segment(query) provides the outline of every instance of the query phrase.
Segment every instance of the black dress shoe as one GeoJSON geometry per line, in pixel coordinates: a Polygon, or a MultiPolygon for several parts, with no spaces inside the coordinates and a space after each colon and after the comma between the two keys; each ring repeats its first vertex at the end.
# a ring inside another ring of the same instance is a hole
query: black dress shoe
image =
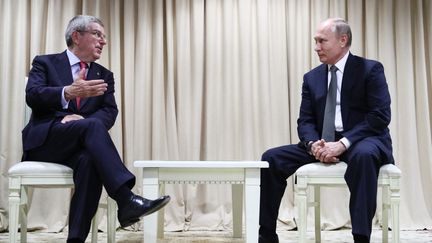
{"type": "Polygon", "coordinates": [[[261,234],[259,234],[259,238],[258,243],[279,243],[279,239],[278,239],[277,235],[274,237],[267,237],[261,234]]]}
{"type": "Polygon", "coordinates": [[[84,243],[85,241],[84,240],[76,239],[69,239],[65,242],[70,243],[84,243]]]}
{"type": "Polygon", "coordinates": [[[142,197],[137,195],[133,195],[127,203],[123,207],[118,210],[118,219],[120,223],[121,227],[126,227],[131,225],[139,221],[141,217],[148,215],[160,209],[166,205],[170,200],[170,196],[163,196],[157,199],[153,200],[146,199],[142,197]]]}
{"type": "Polygon", "coordinates": [[[354,241],[356,243],[368,243],[370,242],[369,237],[362,235],[355,234],[353,235],[354,241]]]}

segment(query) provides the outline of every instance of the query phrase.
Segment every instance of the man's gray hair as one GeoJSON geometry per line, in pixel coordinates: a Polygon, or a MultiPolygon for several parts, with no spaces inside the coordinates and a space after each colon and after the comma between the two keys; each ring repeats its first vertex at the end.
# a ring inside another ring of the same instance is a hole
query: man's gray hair
{"type": "Polygon", "coordinates": [[[67,46],[70,47],[73,45],[72,34],[76,31],[80,32],[81,31],[86,31],[90,23],[96,23],[103,27],[104,27],[103,22],[98,18],[93,16],[85,15],[78,15],[76,16],[70,20],[65,32],[65,37],[67,46]]]}
{"type": "Polygon", "coordinates": [[[350,26],[344,19],[340,18],[333,18],[335,19],[331,19],[331,20],[333,24],[331,28],[332,32],[336,33],[337,36],[342,36],[340,35],[346,34],[348,38],[347,45],[350,46],[351,46],[352,38],[352,34],[350,26]]]}

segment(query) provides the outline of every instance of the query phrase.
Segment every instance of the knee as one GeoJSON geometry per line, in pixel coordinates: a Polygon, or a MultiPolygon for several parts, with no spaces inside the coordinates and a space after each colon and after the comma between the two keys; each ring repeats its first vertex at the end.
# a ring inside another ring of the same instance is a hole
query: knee
{"type": "Polygon", "coordinates": [[[350,161],[375,161],[378,157],[380,152],[375,149],[370,147],[357,147],[356,149],[351,152],[350,161]]]}
{"type": "Polygon", "coordinates": [[[369,171],[378,171],[380,162],[379,159],[379,151],[369,146],[370,147],[366,147],[356,148],[356,149],[352,151],[351,155],[349,156],[348,163],[349,170],[353,170],[353,169],[358,173],[364,172],[369,173],[371,172],[369,171]]]}
{"type": "Polygon", "coordinates": [[[86,118],[78,121],[78,125],[80,128],[80,130],[86,133],[91,132],[98,132],[96,133],[104,132],[104,131],[108,133],[108,131],[104,125],[99,119],[93,118],[86,118]]]}
{"type": "Polygon", "coordinates": [[[287,163],[288,161],[288,157],[286,156],[286,152],[284,149],[284,147],[277,147],[269,149],[262,154],[262,161],[266,161],[269,163],[269,167],[272,168],[281,168],[282,164],[283,163],[287,163]]]}
{"type": "Polygon", "coordinates": [[[262,161],[266,161],[270,164],[274,162],[274,158],[276,157],[276,149],[274,148],[268,150],[263,153],[261,159],[262,161]]]}

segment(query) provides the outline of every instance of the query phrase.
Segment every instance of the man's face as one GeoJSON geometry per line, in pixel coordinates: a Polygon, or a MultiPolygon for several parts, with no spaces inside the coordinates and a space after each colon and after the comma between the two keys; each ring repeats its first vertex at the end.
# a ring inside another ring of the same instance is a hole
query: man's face
{"type": "Polygon", "coordinates": [[[331,30],[331,24],[327,23],[321,24],[316,33],[314,38],[316,43],[315,48],[321,62],[325,64],[333,65],[343,57],[346,52],[347,48],[347,36],[345,35],[338,36],[333,32],[331,30]]]}
{"type": "Polygon", "coordinates": [[[76,43],[76,50],[79,58],[83,61],[87,62],[91,62],[95,61],[100,58],[104,46],[107,44],[104,29],[102,26],[96,23],[90,23],[87,30],[78,32],[75,33],[76,40],[75,45],[76,43]]]}

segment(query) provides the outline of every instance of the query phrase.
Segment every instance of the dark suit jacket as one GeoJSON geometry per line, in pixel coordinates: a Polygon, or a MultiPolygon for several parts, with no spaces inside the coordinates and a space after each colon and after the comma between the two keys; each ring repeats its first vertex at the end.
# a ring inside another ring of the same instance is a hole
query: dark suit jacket
{"type": "MultiPolygon", "coordinates": [[[[388,127],[391,119],[391,113],[390,106],[391,100],[382,64],[376,61],[370,60],[355,56],[350,53],[346,63],[342,82],[341,93],[341,107],[342,119],[344,130],[341,134],[348,139],[353,145],[357,142],[365,138],[375,138],[374,140],[382,152],[383,164],[388,163],[393,163],[392,148],[391,140],[388,127]]],[[[328,65],[322,64],[304,75],[304,79],[302,89],[302,98],[298,123],[298,132],[300,140],[303,144],[309,141],[315,141],[321,138],[328,83],[328,65]]]]}
{"type": "Polygon", "coordinates": [[[70,101],[68,109],[63,109],[61,103],[62,90],[64,86],[70,85],[73,81],[70,64],[67,56],[66,51],[59,54],[44,55],[35,57],[32,64],[32,68],[29,73],[28,82],[26,88],[26,104],[32,108],[32,115],[29,122],[22,132],[23,140],[23,149],[26,151],[41,146],[47,138],[50,128],[54,121],[58,121],[68,114],[79,114],[86,118],[90,117],[99,119],[106,127],[108,131],[114,124],[118,111],[114,96],[114,82],[113,73],[97,63],[91,63],[87,75],[87,80],[96,79],[103,79],[109,85],[104,95],[100,96],[81,99],[81,106],[79,112],[74,101],[70,101]]]}

